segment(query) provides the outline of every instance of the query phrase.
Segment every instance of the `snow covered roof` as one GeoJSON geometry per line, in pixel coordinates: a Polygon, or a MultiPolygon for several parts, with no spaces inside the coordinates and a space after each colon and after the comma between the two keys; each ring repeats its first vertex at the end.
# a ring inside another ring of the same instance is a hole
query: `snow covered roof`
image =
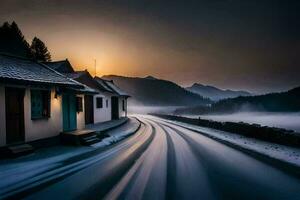
{"type": "Polygon", "coordinates": [[[50,68],[44,64],[31,60],[17,57],[8,55],[0,54],[0,79],[8,81],[38,83],[59,85],[70,86],[78,88],[83,88],[83,86],[77,82],[50,68]]]}
{"type": "Polygon", "coordinates": [[[98,77],[95,77],[95,80],[104,87],[111,92],[117,95],[126,97],[130,97],[130,95],[123,91],[110,80],[105,80],[98,77]]]}

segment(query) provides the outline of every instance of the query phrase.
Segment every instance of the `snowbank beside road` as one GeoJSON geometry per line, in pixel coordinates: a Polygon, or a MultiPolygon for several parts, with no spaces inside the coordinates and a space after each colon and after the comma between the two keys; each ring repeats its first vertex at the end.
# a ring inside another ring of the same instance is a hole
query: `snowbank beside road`
{"type": "MultiPolygon", "coordinates": [[[[206,128],[177,121],[168,120],[164,119],[163,120],[189,129],[194,131],[199,132],[212,138],[224,141],[240,147],[244,149],[258,153],[277,160],[290,164],[290,165],[300,167],[300,149],[283,145],[276,144],[259,140],[257,139],[247,137],[237,134],[231,133],[210,128],[206,128]]],[[[152,117],[155,118],[157,117],[152,117]]]]}
{"type": "Polygon", "coordinates": [[[107,146],[111,144],[115,143],[136,132],[139,128],[140,126],[140,122],[139,124],[135,118],[134,120],[130,120],[129,122],[122,126],[116,129],[112,130],[107,133],[110,136],[108,137],[103,139],[101,142],[90,145],[93,147],[102,147],[107,146]]]}

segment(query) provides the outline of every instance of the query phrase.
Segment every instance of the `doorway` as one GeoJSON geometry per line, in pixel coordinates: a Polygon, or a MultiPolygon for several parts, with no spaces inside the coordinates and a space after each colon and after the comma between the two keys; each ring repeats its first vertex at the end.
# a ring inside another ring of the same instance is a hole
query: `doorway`
{"type": "Polygon", "coordinates": [[[119,104],[118,97],[113,96],[112,98],[111,96],[111,116],[112,120],[119,119],[119,104]]]}
{"type": "Polygon", "coordinates": [[[84,98],[85,120],[85,124],[93,124],[94,122],[94,103],[93,96],[91,95],[85,95],[84,98]]]}
{"type": "Polygon", "coordinates": [[[77,129],[77,124],[76,101],[76,97],[74,94],[70,94],[66,93],[62,95],[62,101],[63,119],[63,131],[72,131],[77,129]]]}
{"type": "Polygon", "coordinates": [[[24,118],[24,101],[25,89],[15,88],[6,87],[5,89],[6,119],[6,143],[8,144],[12,144],[16,143],[23,142],[25,141],[25,137],[24,118]]]}

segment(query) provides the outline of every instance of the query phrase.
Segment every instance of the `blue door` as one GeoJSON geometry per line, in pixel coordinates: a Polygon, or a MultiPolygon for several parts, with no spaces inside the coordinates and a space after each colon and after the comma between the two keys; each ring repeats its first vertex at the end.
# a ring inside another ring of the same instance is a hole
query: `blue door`
{"type": "Polygon", "coordinates": [[[63,131],[72,131],[77,129],[77,125],[76,108],[76,96],[73,94],[63,94],[62,96],[62,100],[63,118],[63,131]]]}

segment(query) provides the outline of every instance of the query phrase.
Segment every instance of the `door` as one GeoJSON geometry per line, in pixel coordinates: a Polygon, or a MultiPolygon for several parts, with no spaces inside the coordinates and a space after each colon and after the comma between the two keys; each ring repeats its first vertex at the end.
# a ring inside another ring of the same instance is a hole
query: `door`
{"type": "Polygon", "coordinates": [[[7,144],[11,144],[25,141],[24,119],[24,97],[25,91],[24,89],[14,88],[7,87],[6,89],[5,87],[5,93],[6,115],[6,142],[7,144]]]}
{"type": "Polygon", "coordinates": [[[63,131],[72,131],[77,129],[77,125],[76,106],[76,96],[73,94],[63,94],[62,97],[63,116],[63,131]]]}
{"type": "Polygon", "coordinates": [[[84,101],[85,117],[85,124],[90,124],[94,123],[94,105],[93,96],[91,95],[85,95],[84,97],[84,101]]]}
{"type": "Polygon", "coordinates": [[[118,97],[111,97],[111,109],[112,119],[119,119],[119,104],[118,97]]]}

